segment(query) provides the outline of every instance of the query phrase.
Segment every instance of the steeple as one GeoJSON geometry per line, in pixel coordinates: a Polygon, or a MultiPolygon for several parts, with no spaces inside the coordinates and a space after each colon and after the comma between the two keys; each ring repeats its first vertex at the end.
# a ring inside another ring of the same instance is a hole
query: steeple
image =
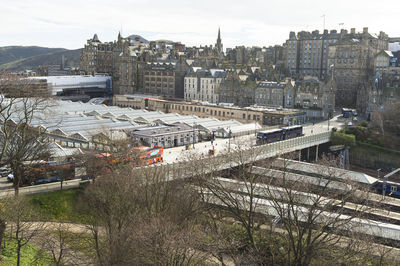
{"type": "Polygon", "coordinates": [[[99,40],[97,34],[94,34],[93,39],[91,39],[95,42],[99,42],[99,40]]]}
{"type": "Polygon", "coordinates": [[[217,43],[216,41],[215,47],[218,53],[218,54],[222,54],[223,52],[223,47],[220,34],[220,28],[219,26],[218,32],[217,43]]]}

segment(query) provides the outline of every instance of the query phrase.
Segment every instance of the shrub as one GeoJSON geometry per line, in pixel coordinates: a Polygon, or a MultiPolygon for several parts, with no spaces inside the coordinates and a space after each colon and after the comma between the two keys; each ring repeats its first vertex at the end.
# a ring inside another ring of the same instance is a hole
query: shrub
{"type": "Polygon", "coordinates": [[[331,139],[332,144],[335,145],[344,145],[350,147],[354,147],[356,144],[356,140],[355,136],[351,134],[347,134],[339,132],[333,132],[331,139]]]}

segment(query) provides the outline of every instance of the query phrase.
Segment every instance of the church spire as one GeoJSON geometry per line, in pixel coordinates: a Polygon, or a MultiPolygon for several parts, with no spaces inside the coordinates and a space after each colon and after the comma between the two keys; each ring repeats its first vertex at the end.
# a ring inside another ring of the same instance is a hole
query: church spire
{"type": "Polygon", "coordinates": [[[218,53],[221,54],[223,51],[223,47],[221,39],[220,30],[220,26],[218,30],[218,34],[217,41],[215,46],[216,48],[218,53]]]}

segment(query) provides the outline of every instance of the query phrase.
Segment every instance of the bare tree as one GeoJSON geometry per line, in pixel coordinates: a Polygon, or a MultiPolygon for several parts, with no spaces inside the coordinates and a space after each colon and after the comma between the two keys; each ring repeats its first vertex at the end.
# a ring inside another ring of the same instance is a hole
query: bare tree
{"type": "Polygon", "coordinates": [[[144,168],[130,168],[124,167],[106,175],[97,178],[96,182],[89,186],[82,201],[93,218],[89,222],[94,241],[92,243],[96,252],[96,259],[99,265],[144,264],[160,264],[177,263],[181,265],[195,260],[200,262],[202,257],[193,245],[187,244],[195,239],[184,236],[196,235],[190,231],[194,228],[193,222],[200,208],[197,195],[189,186],[175,181],[169,182],[166,175],[167,172],[163,166],[152,166],[144,168]],[[176,241],[177,237],[183,241],[176,241]]]}
{"type": "MultiPolygon", "coordinates": [[[[239,148],[225,156],[219,164],[225,164],[229,162],[233,166],[227,174],[219,172],[216,165],[212,171],[211,160],[205,160],[206,166],[200,165],[203,161],[197,160],[191,167],[197,177],[196,181],[205,203],[212,204],[217,210],[211,211],[209,217],[217,220],[213,223],[215,228],[216,236],[223,237],[220,233],[229,220],[238,226],[245,237],[242,247],[231,257],[238,263],[247,255],[246,260],[252,259],[253,263],[270,264],[308,265],[314,261],[329,257],[339,259],[339,261],[348,262],[365,254],[365,243],[355,229],[359,220],[367,214],[371,207],[367,202],[368,193],[361,187],[343,177],[334,168],[325,166],[319,168],[319,172],[308,176],[303,172],[289,170],[287,164],[290,160],[283,159],[259,161],[256,149],[247,150],[239,148]],[[340,182],[334,181],[341,178],[340,182]]],[[[238,248],[237,242],[230,240],[233,234],[225,234],[225,244],[234,243],[234,249],[238,248]]],[[[228,250],[225,245],[222,250],[228,250]]]]}
{"type": "Polygon", "coordinates": [[[84,233],[79,232],[74,234],[74,224],[63,223],[59,222],[60,223],[53,223],[49,224],[46,228],[46,232],[36,239],[36,241],[40,245],[41,249],[50,254],[51,258],[49,262],[55,265],[80,265],[85,263],[89,263],[88,259],[82,253],[82,251],[78,251],[74,250],[70,247],[71,242],[82,241],[84,233]]]}
{"type": "Polygon", "coordinates": [[[13,172],[14,177],[13,182],[15,190],[15,194],[18,195],[20,185],[22,184],[24,173],[32,161],[45,160],[49,158],[49,149],[43,133],[44,129],[34,126],[33,122],[44,118],[49,105],[47,89],[37,89],[32,80],[11,75],[0,75],[0,120],[1,124],[0,137],[0,165],[9,165],[13,172]]]}
{"type": "Polygon", "coordinates": [[[258,245],[256,239],[259,228],[257,221],[257,214],[255,211],[258,205],[258,201],[256,197],[257,185],[260,179],[257,175],[249,174],[255,164],[258,153],[254,148],[249,150],[239,142],[235,143],[234,148],[223,157],[199,158],[191,158],[187,163],[191,174],[194,178],[193,180],[205,203],[212,203],[211,208],[207,208],[205,224],[205,229],[209,235],[215,239],[206,249],[224,265],[224,257],[228,256],[234,261],[239,264],[244,260],[256,262],[254,256],[242,257],[243,253],[248,253],[258,249],[258,245]],[[235,224],[240,225],[236,232],[229,229],[226,223],[233,220],[235,224]],[[231,166],[226,171],[222,172],[218,168],[222,165],[231,166]],[[232,236],[238,234],[242,236],[236,239],[232,236]],[[225,176],[237,180],[232,182],[225,176]],[[243,181],[244,188],[240,182],[243,181]]]}
{"type": "Polygon", "coordinates": [[[23,197],[19,196],[14,198],[13,200],[8,200],[6,205],[7,221],[9,222],[12,229],[12,237],[17,243],[16,249],[17,257],[17,265],[20,265],[21,251],[22,247],[23,247],[29,243],[36,237],[37,237],[42,233],[45,228],[45,223],[37,221],[37,218],[33,212],[32,214],[31,207],[27,200],[23,197]]]}

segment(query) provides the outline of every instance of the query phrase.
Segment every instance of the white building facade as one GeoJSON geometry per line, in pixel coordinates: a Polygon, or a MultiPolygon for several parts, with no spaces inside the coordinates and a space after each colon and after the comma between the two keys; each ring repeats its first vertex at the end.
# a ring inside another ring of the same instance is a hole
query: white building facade
{"type": "Polygon", "coordinates": [[[184,96],[185,100],[190,101],[205,101],[211,103],[219,103],[219,90],[220,86],[226,75],[225,70],[216,69],[206,70],[193,68],[186,76],[184,80],[184,96]]]}

